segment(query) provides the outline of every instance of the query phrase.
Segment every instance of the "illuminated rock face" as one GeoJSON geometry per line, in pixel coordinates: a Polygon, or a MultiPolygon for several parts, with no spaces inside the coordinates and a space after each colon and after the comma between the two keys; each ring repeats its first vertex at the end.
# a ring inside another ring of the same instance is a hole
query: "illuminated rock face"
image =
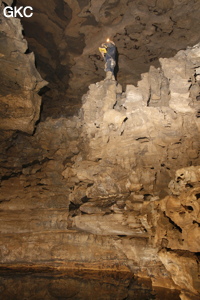
{"type": "Polygon", "coordinates": [[[16,131],[18,130],[29,133],[33,132],[36,121],[39,119],[41,103],[41,97],[37,94],[43,86],[47,84],[41,77],[36,69],[35,64],[34,53],[26,54],[27,47],[27,43],[22,34],[22,27],[19,19],[13,18],[5,18],[2,13],[3,6],[0,1],[1,14],[0,18],[1,22],[0,56],[0,86],[1,84],[0,95],[1,106],[0,109],[0,130],[9,130],[16,131]]]}
{"type": "Polygon", "coordinates": [[[198,74],[199,56],[199,45],[180,52],[168,62],[161,60],[161,68],[157,69],[152,67],[149,73],[143,74],[137,86],[128,85],[125,93],[115,80],[106,80],[90,85],[88,93],[83,96],[81,109],[78,116],[54,119],[49,118],[38,124],[34,135],[16,134],[9,140],[9,144],[2,155],[1,171],[2,170],[0,203],[1,227],[0,257],[2,266],[19,267],[32,266],[60,268],[105,269],[116,271],[130,271],[139,276],[152,278],[152,285],[182,290],[181,298],[191,297],[199,299],[198,256],[200,246],[199,235],[199,196],[200,192],[199,161],[199,78],[198,74]],[[185,102],[179,101],[184,93],[185,102]],[[180,76],[183,84],[179,86],[180,76]]]}
{"type": "Polygon", "coordinates": [[[111,197],[117,195],[125,197],[139,193],[143,195],[163,196],[169,193],[168,184],[177,169],[192,164],[196,166],[199,162],[199,153],[200,145],[198,136],[200,127],[199,114],[200,107],[198,98],[200,91],[198,75],[198,68],[200,62],[199,53],[199,46],[180,52],[172,59],[161,59],[161,68],[156,69],[151,68],[149,73],[142,74],[142,79],[137,86],[128,85],[124,94],[119,84],[112,80],[106,80],[90,85],[88,93],[83,98],[83,103],[80,113],[82,125],[82,137],[84,145],[84,151],[80,152],[78,156],[74,158],[74,164],[63,172],[63,176],[68,179],[70,174],[74,175],[76,187],[71,195],[71,200],[76,202],[81,189],[82,196],[92,199],[98,197],[111,197]],[[81,182],[79,186],[76,182],[81,182]]]}
{"type": "MultiPolygon", "coordinates": [[[[199,170],[200,160],[199,153],[200,109],[199,105],[200,85],[200,45],[179,51],[173,58],[161,58],[159,67],[152,66],[147,74],[143,72],[137,86],[129,83],[123,91],[122,87],[116,80],[105,80],[89,85],[89,91],[82,98],[82,104],[78,114],[72,117],[47,118],[38,124],[33,131],[40,109],[40,97],[36,94],[45,83],[35,69],[33,54],[25,54],[27,45],[22,36],[18,20],[3,20],[6,36],[2,35],[1,66],[5,70],[2,80],[1,117],[7,122],[1,122],[1,161],[0,226],[1,230],[0,249],[0,261],[3,266],[8,265],[12,267],[45,266],[66,268],[103,269],[126,271],[130,270],[139,276],[152,278],[152,285],[182,290],[182,299],[199,299],[198,255],[200,249],[199,232],[199,201],[200,187],[199,170]],[[7,34],[8,23],[11,29],[7,34]],[[12,98],[16,101],[11,105],[12,98]],[[19,37],[13,40],[13,35],[19,37]]],[[[73,81],[71,87],[78,89],[80,83],[85,89],[84,81],[73,81]]],[[[76,69],[78,64],[85,56],[77,52],[76,69]]],[[[101,9],[91,0],[94,14],[101,9]]],[[[74,26],[75,18],[69,27],[71,36],[74,26]]],[[[168,4],[173,5],[172,1],[166,1],[165,12],[168,4]]]]}
{"type": "MultiPolygon", "coordinates": [[[[39,71],[43,78],[50,82],[48,86],[51,90],[44,96],[43,117],[50,116],[56,117],[73,115],[80,108],[82,95],[86,92],[89,84],[102,80],[105,76],[103,68],[103,63],[98,50],[99,45],[109,37],[116,43],[118,54],[118,80],[122,85],[124,90],[127,84],[136,84],[142,73],[148,72],[150,66],[159,67],[159,58],[166,58],[173,57],[179,50],[184,49],[188,46],[192,46],[199,42],[199,34],[200,20],[199,16],[200,2],[196,0],[168,0],[162,1],[150,0],[114,0],[110,1],[68,0],[63,1],[53,0],[48,0],[48,6],[40,1],[29,0],[28,4],[34,9],[32,18],[22,18],[25,34],[31,50],[35,53],[39,71]]],[[[17,0],[17,6],[27,5],[27,0],[17,0]]]]}

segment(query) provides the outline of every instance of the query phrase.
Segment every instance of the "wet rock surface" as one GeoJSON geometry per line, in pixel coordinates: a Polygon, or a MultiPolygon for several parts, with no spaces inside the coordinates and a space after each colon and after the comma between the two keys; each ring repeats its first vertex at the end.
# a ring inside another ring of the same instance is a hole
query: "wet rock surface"
{"type": "Polygon", "coordinates": [[[0,273],[0,280],[1,294],[4,300],[21,299],[27,298],[30,299],[44,299],[48,300],[61,299],[75,299],[79,300],[84,299],[94,299],[103,300],[108,299],[110,300],[115,299],[120,300],[125,298],[130,299],[146,300],[161,299],[169,300],[170,299],[176,300],[180,299],[178,296],[180,292],[156,288],[152,289],[150,281],[135,280],[132,273],[115,273],[102,271],[96,272],[83,272],[79,271],[73,272],[67,272],[64,274],[61,272],[54,272],[54,274],[44,273],[13,273],[6,271],[0,273]]]}
{"type": "Polygon", "coordinates": [[[127,85],[126,92],[122,92],[121,85],[114,80],[106,80],[90,85],[88,93],[83,96],[81,109],[78,116],[57,119],[47,118],[44,122],[40,122],[32,136],[22,133],[16,133],[11,136],[6,148],[2,148],[1,161],[0,223],[1,227],[0,255],[1,267],[18,268],[44,268],[48,266],[52,268],[120,271],[133,272],[137,277],[150,278],[153,286],[181,290],[181,299],[199,299],[199,251],[200,247],[199,216],[200,183],[199,142],[199,80],[198,76],[199,56],[199,45],[179,53],[167,64],[165,60],[161,60],[161,68],[157,69],[152,67],[149,73],[143,74],[137,86],[127,85]],[[183,82],[179,88],[180,76],[183,82]],[[180,75],[175,82],[177,71],[180,75]]]}
{"type": "MultiPolygon", "coordinates": [[[[200,144],[199,139],[200,121],[199,117],[200,73],[200,44],[179,52],[171,59],[160,58],[160,67],[151,66],[149,73],[143,73],[137,85],[128,84],[123,92],[122,86],[116,80],[105,80],[89,85],[89,91],[82,97],[82,105],[78,115],[73,117],[47,118],[36,125],[40,107],[40,98],[37,93],[44,83],[35,69],[33,55],[25,54],[27,45],[21,34],[21,28],[17,33],[20,38],[13,41],[13,31],[18,20],[14,19],[9,21],[2,19],[6,34],[2,36],[3,45],[8,42],[10,51],[3,51],[2,62],[13,67],[6,69],[5,76],[11,77],[9,88],[17,99],[28,92],[33,116],[26,108],[30,106],[25,100],[16,102],[2,126],[0,163],[1,179],[0,208],[0,267],[18,269],[35,268],[91,270],[107,270],[117,272],[132,272],[138,277],[151,279],[152,285],[181,291],[181,299],[198,299],[200,291],[199,287],[200,217],[199,212],[200,196],[200,144]],[[21,64],[25,64],[26,76],[12,71],[19,64],[22,72],[21,64]],[[17,74],[20,95],[13,88],[13,74],[17,74]],[[23,116],[19,115],[18,104],[23,112],[23,116]],[[10,28],[7,34],[7,30],[10,21],[10,28]]],[[[2,104],[8,100],[4,83],[2,91],[2,104]]],[[[94,13],[100,10],[92,1],[94,13]]],[[[73,22],[69,28],[77,28],[73,22]]],[[[77,53],[77,65],[80,58],[77,53]]],[[[3,107],[2,114],[5,119],[3,107]]]]}

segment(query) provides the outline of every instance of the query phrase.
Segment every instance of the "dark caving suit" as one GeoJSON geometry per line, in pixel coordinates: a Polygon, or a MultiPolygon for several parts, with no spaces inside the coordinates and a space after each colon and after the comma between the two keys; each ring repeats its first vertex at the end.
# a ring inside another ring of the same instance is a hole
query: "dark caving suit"
{"type": "Polygon", "coordinates": [[[104,59],[105,63],[105,67],[104,71],[108,74],[107,75],[111,72],[111,75],[114,75],[114,71],[116,64],[116,47],[114,43],[115,42],[110,41],[105,43],[103,43],[100,48],[99,46],[99,51],[100,51],[104,59]]]}

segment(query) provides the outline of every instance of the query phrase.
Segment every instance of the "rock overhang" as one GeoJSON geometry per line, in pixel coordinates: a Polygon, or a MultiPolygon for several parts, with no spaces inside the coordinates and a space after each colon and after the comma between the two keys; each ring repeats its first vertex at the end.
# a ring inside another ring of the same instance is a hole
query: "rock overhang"
{"type": "MultiPolygon", "coordinates": [[[[96,82],[104,78],[103,64],[98,51],[99,46],[108,36],[112,38],[116,44],[118,52],[118,80],[125,90],[126,84],[136,84],[142,73],[147,72],[151,65],[159,67],[159,58],[166,58],[173,57],[180,50],[195,44],[199,41],[199,1],[174,1],[170,0],[162,1],[130,1],[126,0],[114,1],[70,1],[66,0],[61,3],[56,0],[50,0],[48,6],[32,1],[28,1],[34,10],[33,18],[22,18],[25,35],[29,43],[30,49],[34,51],[39,70],[44,79],[51,82],[49,86],[52,90],[44,98],[44,110],[49,110],[50,115],[72,114],[80,105],[82,96],[87,90],[89,83],[96,82]]],[[[16,5],[26,5],[26,0],[18,0],[16,5]]]]}

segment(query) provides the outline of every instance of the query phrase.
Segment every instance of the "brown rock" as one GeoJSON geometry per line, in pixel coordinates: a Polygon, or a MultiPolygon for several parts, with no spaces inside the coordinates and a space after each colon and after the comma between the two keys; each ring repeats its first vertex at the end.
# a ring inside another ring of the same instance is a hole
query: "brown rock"
{"type": "MultiPolygon", "coordinates": [[[[1,124],[0,127],[1,130],[10,130],[14,131],[18,130],[23,131],[28,133],[32,133],[34,129],[35,123],[39,118],[41,102],[41,98],[38,94],[41,88],[45,86],[48,83],[42,79],[35,66],[35,59],[33,53],[25,54],[28,47],[27,43],[22,34],[22,27],[18,18],[5,18],[1,13],[1,31],[4,32],[1,39],[0,46],[0,73],[1,81],[0,83],[1,87],[0,98],[2,104],[0,111],[1,124]]],[[[4,7],[1,4],[1,9],[4,7]]]]}
{"type": "Polygon", "coordinates": [[[168,271],[170,272],[175,283],[183,289],[191,292],[197,295],[199,295],[200,290],[199,286],[199,282],[196,281],[198,277],[199,272],[198,268],[198,264],[195,256],[186,254],[184,253],[178,253],[166,251],[162,251],[158,254],[161,260],[165,266],[168,271]]]}

